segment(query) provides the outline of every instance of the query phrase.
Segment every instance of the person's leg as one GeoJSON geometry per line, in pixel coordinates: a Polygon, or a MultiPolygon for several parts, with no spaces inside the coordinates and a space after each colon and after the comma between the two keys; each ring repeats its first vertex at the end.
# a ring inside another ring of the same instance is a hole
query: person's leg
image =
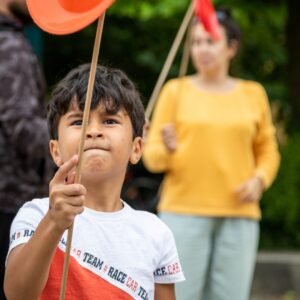
{"type": "Polygon", "coordinates": [[[9,245],[9,238],[10,226],[14,216],[13,214],[7,214],[0,212],[0,264],[0,300],[6,300],[6,298],[4,294],[3,287],[5,268],[5,261],[9,245]]]}
{"type": "Polygon", "coordinates": [[[259,235],[259,225],[257,221],[246,219],[229,219],[221,219],[215,234],[214,254],[211,265],[211,271],[209,275],[208,295],[207,299],[212,300],[248,300],[251,287],[253,274],[256,258],[259,235]]]}
{"type": "Polygon", "coordinates": [[[210,218],[205,218],[164,213],[160,213],[160,217],[169,227],[172,231],[174,235],[182,268],[186,279],[184,282],[176,284],[176,300],[202,300],[202,295],[203,287],[206,280],[206,273],[208,266],[211,247],[211,236],[212,222],[210,218]]]}

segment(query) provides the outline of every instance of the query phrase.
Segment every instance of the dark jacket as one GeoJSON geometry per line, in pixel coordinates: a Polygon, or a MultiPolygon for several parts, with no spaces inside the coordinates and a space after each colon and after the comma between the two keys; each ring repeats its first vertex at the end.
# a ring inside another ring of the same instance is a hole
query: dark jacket
{"type": "Polygon", "coordinates": [[[45,114],[44,99],[45,85],[43,76],[38,61],[31,48],[22,31],[22,27],[10,19],[0,14],[0,211],[7,213],[15,213],[25,201],[28,201],[35,197],[46,195],[47,191],[50,170],[49,153],[49,138],[45,114]]]}

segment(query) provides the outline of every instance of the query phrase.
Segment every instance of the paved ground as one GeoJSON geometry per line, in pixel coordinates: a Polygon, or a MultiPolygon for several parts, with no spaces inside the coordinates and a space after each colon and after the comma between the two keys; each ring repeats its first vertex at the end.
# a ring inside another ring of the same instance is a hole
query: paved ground
{"type": "Polygon", "coordinates": [[[257,257],[257,261],[252,290],[252,295],[251,300],[300,300],[300,252],[260,252],[257,257]]]}
{"type": "Polygon", "coordinates": [[[276,297],[265,297],[267,296],[261,297],[251,297],[251,299],[249,300],[298,300],[300,299],[299,297],[297,298],[293,292],[289,292],[284,295],[276,297]]]}

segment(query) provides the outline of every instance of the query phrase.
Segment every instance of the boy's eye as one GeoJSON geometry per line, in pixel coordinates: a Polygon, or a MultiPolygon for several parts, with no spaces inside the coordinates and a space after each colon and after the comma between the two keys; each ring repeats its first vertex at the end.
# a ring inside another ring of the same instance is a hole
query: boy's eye
{"type": "Polygon", "coordinates": [[[71,125],[77,126],[81,126],[82,124],[82,120],[76,120],[72,122],[71,125]]]}
{"type": "Polygon", "coordinates": [[[119,123],[115,120],[113,119],[112,119],[108,119],[104,121],[104,124],[111,125],[119,123]]]}

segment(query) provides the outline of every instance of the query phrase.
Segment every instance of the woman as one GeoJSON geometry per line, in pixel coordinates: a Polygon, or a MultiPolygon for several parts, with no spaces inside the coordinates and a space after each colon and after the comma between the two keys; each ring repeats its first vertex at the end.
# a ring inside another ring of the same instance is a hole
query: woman
{"type": "Polygon", "coordinates": [[[221,29],[221,38],[215,41],[197,20],[193,22],[190,33],[192,62],[196,70],[196,74],[178,79],[170,80],[163,88],[154,113],[144,150],[144,164],[151,172],[165,172],[158,211],[162,219],[174,233],[186,281],[177,286],[177,299],[198,300],[202,299],[221,300],[245,300],[249,298],[259,236],[259,220],[261,216],[259,202],[264,190],[270,186],[276,175],[280,161],[267,97],[263,87],[258,83],[234,78],[229,75],[230,63],[237,53],[240,43],[240,31],[227,10],[219,10],[217,14],[221,29]]]}

